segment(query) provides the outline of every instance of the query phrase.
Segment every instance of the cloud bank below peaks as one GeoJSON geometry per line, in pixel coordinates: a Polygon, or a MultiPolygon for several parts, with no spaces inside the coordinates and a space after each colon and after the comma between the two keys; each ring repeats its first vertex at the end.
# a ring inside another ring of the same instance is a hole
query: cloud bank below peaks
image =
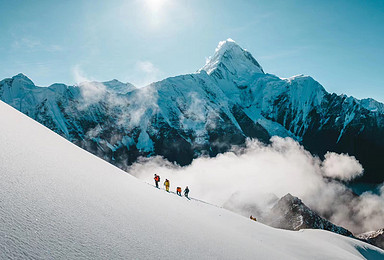
{"type": "Polygon", "coordinates": [[[201,157],[194,160],[191,165],[183,167],[173,164],[159,157],[142,159],[129,168],[129,173],[152,184],[154,172],[159,174],[164,181],[167,177],[171,182],[171,190],[179,186],[189,186],[192,197],[209,202],[247,216],[252,214],[261,219],[279,198],[289,193],[302,199],[304,203],[337,225],[341,225],[356,233],[382,228],[384,221],[384,187],[379,195],[368,193],[363,194],[359,197],[355,195],[339,180],[346,181],[352,180],[363,173],[363,168],[356,158],[345,154],[327,153],[323,161],[312,155],[293,139],[288,138],[272,137],[271,144],[266,145],[254,140],[248,140],[245,148],[234,147],[231,151],[212,158],[201,157]]]}

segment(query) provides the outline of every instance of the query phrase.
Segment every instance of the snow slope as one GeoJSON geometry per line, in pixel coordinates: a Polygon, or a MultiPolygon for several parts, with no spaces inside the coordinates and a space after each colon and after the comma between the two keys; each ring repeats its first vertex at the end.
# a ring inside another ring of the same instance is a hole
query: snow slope
{"type": "Polygon", "coordinates": [[[194,200],[190,201],[165,192],[144,183],[93,155],[81,149],[2,102],[0,102],[0,115],[3,122],[0,126],[0,259],[177,259],[365,259],[383,259],[384,251],[359,241],[324,231],[308,230],[297,232],[278,230],[250,220],[220,208],[194,200]]]}

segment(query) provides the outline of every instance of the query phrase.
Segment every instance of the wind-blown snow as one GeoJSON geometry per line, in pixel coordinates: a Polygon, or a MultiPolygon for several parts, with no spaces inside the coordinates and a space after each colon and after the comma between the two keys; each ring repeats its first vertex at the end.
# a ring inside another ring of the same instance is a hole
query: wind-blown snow
{"type": "Polygon", "coordinates": [[[362,242],[328,232],[311,230],[296,232],[274,229],[214,206],[194,200],[189,200],[170,194],[146,184],[79,148],[0,101],[0,115],[4,122],[0,126],[0,259],[160,259],[317,259],[379,259],[384,257],[384,251],[362,242]]]}

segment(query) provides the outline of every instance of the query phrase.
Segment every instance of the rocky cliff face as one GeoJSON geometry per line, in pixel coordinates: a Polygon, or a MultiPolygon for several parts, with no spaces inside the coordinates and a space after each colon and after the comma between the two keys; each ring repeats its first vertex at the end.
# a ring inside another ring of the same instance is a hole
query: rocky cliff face
{"type": "Polygon", "coordinates": [[[36,120],[81,147],[124,169],[140,156],[160,155],[174,162],[184,165],[189,164],[193,158],[203,155],[214,156],[229,149],[233,145],[244,145],[246,138],[256,138],[266,143],[272,135],[292,138],[300,142],[312,153],[322,156],[328,151],[352,154],[362,163],[366,171],[363,181],[378,183],[384,181],[383,169],[384,145],[384,105],[372,99],[358,100],[352,97],[327,93],[322,86],[311,77],[302,75],[284,79],[266,73],[252,55],[231,40],[220,42],[215,52],[204,67],[196,73],[169,78],[139,89],[128,83],[122,83],[116,80],[102,83],[98,82],[85,82],[75,86],[67,86],[63,84],[55,84],[45,88],[35,86],[31,80],[22,74],[0,81],[0,99],[36,120]]]}
{"type": "Polygon", "coordinates": [[[338,226],[323,218],[304,204],[299,198],[295,197],[288,193],[277,202],[271,210],[268,215],[263,218],[263,222],[273,227],[291,230],[310,229],[321,229],[330,231],[339,234],[346,236],[353,237],[353,234],[345,228],[338,226]]]}
{"type": "Polygon", "coordinates": [[[383,249],[384,249],[384,229],[378,229],[380,230],[364,233],[356,236],[359,238],[359,239],[364,240],[374,245],[383,249]]]}
{"type": "Polygon", "coordinates": [[[380,229],[376,231],[369,232],[354,236],[348,229],[336,225],[324,218],[304,204],[300,199],[288,193],[288,194],[279,199],[269,212],[259,220],[272,227],[296,231],[302,229],[321,229],[330,231],[342,235],[358,239],[384,249],[384,229],[380,229]]]}

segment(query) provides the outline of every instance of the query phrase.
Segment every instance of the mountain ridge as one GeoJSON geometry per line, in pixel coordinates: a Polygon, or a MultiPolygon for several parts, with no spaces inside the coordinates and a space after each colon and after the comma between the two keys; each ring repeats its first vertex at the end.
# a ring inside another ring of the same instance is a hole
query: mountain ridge
{"type": "Polygon", "coordinates": [[[322,156],[329,151],[354,155],[363,165],[366,170],[363,181],[378,183],[384,181],[384,177],[380,171],[384,166],[380,160],[384,153],[384,121],[383,104],[372,99],[359,100],[352,97],[328,93],[321,84],[309,76],[299,75],[285,79],[266,73],[250,53],[243,49],[231,39],[220,43],[215,53],[204,67],[195,73],[171,77],[151,84],[143,88],[139,88],[113,80],[105,83],[87,82],[72,86],[52,84],[48,89],[37,87],[24,75],[18,75],[13,79],[5,79],[0,82],[0,99],[9,104],[60,134],[81,147],[124,169],[140,156],[160,155],[174,162],[184,165],[188,164],[195,158],[202,155],[215,156],[219,153],[227,151],[234,145],[244,145],[246,138],[255,138],[267,143],[271,136],[291,137],[304,145],[311,153],[322,156]],[[117,85],[116,92],[111,85],[117,85]]]}

